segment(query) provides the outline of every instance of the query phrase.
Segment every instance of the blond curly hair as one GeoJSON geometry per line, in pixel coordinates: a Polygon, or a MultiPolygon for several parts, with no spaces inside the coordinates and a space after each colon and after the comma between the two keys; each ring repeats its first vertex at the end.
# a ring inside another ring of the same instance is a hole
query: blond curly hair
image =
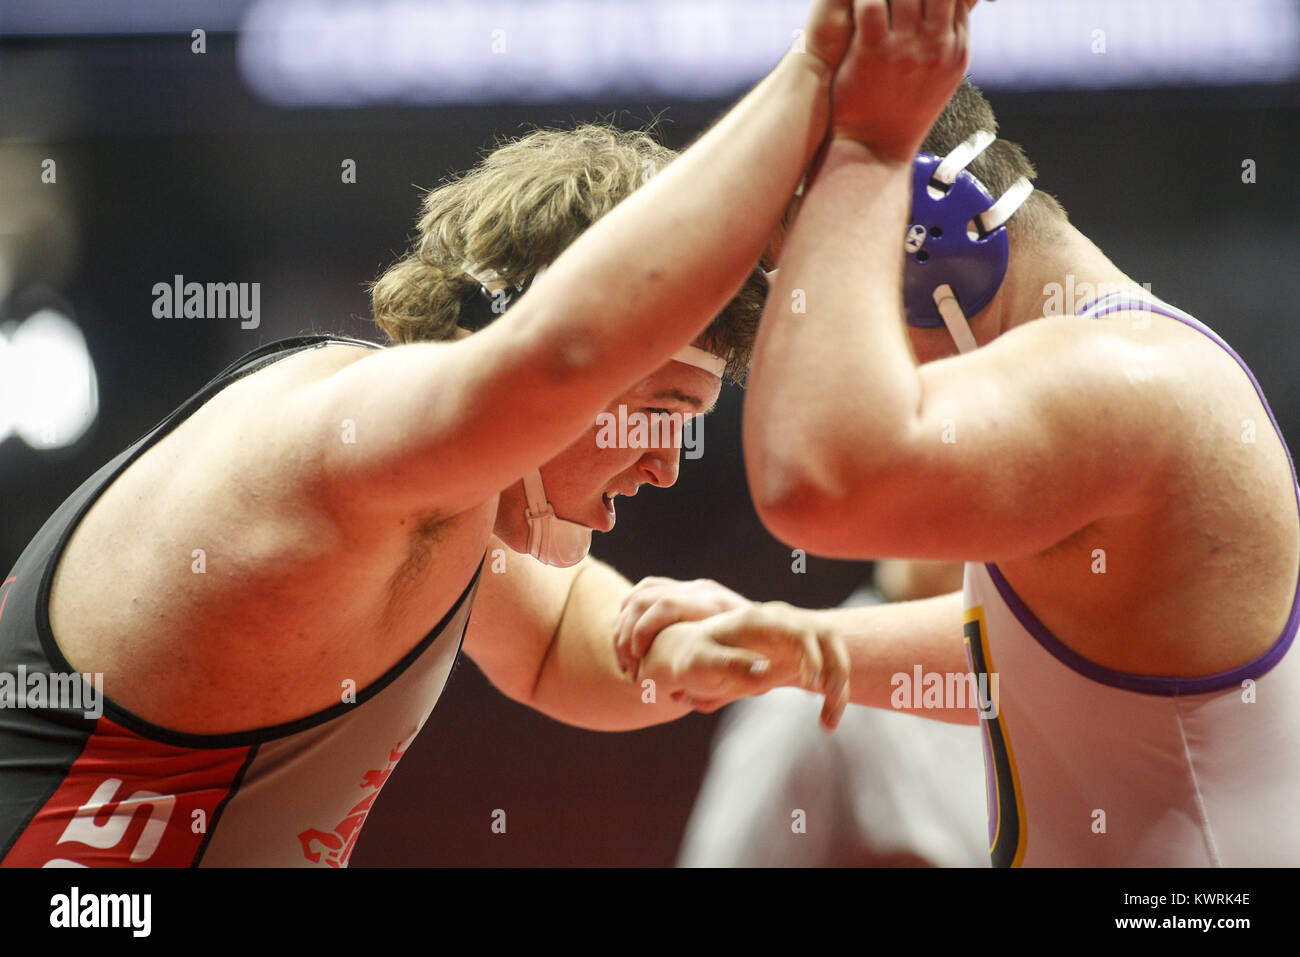
{"type": "MultiPolygon", "coordinates": [[[[465,269],[493,269],[510,283],[521,283],[554,260],[583,232],[678,155],[645,130],[629,131],[602,124],[585,124],[572,129],[542,129],[500,143],[471,170],[427,192],[409,252],[390,267],[370,286],[374,319],[391,343],[455,339],[463,305],[479,293],[479,284],[465,269]]],[[[741,382],[749,363],[766,292],[764,273],[757,265],[739,292],[699,339],[712,351],[727,359],[727,375],[741,382]]]]}

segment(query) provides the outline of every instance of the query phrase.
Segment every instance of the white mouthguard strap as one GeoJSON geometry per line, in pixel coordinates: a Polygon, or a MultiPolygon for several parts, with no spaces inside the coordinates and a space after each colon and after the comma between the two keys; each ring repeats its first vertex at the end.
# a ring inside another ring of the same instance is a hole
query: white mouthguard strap
{"type": "Polygon", "coordinates": [[[951,287],[947,284],[942,284],[934,290],[933,295],[936,305],[960,353],[967,353],[975,350],[977,346],[968,322],[958,303],[951,287]]]}

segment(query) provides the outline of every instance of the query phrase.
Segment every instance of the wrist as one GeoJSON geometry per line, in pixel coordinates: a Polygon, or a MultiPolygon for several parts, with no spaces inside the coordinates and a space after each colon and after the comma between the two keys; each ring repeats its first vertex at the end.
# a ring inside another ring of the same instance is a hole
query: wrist
{"type": "Polygon", "coordinates": [[[887,167],[899,168],[910,167],[919,149],[919,145],[915,148],[904,148],[875,145],[842,128],[832,127],[828,139],[827,151],[828,159],[832,156],[841,161],[852,162],[868,162],[887,167]]]}
{"type": "Polygon", "coordinates": [[[645,677],[653,677],[659,680],[675,681],[682,674],[686,643],[690,637],[689,622],[676,622],[661,629],[637,663],[635,677],[638,681],[645,677]]]}
{"type": "Polygon", "coordinates": [[[781,61],[781,66],[789,65],[794,69],[811,75],[829,98],[835,72],[835,68],[826,60],[817,54],[799,45],[793,45],[781,61]]]}
{"type": "Polygon", "coordinates": [[[811,122],[809,130],[806,160],[808,160],[824,140],[831,114],[833,80],[835,71],[827,62],[815,53],[800,49],[796,46],[791,48],[782,59],[774,72],[792,82],[799,91],[798,98],[803,103],[807,103],[811,122]]]}

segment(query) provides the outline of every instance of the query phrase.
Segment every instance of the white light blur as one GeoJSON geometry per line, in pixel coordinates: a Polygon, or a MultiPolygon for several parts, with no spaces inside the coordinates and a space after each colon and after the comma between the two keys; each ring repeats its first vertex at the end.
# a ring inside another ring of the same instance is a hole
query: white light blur
{"type": "MultiPolygon", "coordinates": [[[[545,101],[646,94],[698,100],[732,95],[767,72],[793,41],[808,12],[806,0],[304,0],[254,0],[245,11],[238,38],[239,67],[245,83],[266,100],[283,106],[359,106],[379,103],[444,104],[545,101]]],[[[972,74],[984,87],[1014,89],[1129,87],[1280,82],[1300,75],[1300,13],[1294,0],[1002,0],[977,6],[972,27],[972,74]]]]}
{"type": "Polygon", "coordinates": [[[15,414],[15,403],[10,397],[14,375],[11,369],[13,351],[3,329],[0,329],[0,443],[8,438],[12,431],[15,414]]]}
{"type": "Polygon", "coordinates": [[[85,433],[98,413],[97,381],[93,364],[80,329],[66,317],[53,309],[42,309],[5,334],[0,333],[0,441],[15,433],[34,449],[52,449],[72,445],[85,433]]]}

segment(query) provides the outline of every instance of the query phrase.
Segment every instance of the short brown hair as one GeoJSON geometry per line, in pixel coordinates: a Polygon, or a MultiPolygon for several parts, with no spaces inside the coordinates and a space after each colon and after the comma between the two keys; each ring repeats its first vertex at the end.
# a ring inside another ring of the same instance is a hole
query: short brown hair
{"type": "MultiPolygon", "coordinates": [[[[924,140],[922,150],[943,157],[981,128],[996,133],[998,126],[993,110],[981,91],[966,77],[946,105],[924,140]]],[[[1038,174],[1019,144],[999,138],[989,146],[967,167],[996,200],[1022,176],[1033,181],[1038,174]]],[[[1056,199],[1043,191],[1036,189],[1008,222],[1008,230],[1014,235],[1029,236],[1040,232],[1054,221],[1067,219],[1066,212],[1056,199]]]]}
{"type": "MultiPolygon", "coordinates": [[[[471,170],[427,192],[409,253],[387,269],[371,287],[374,319],[391,343],[454,339],[464,303],[479,293],[479,282],[466,273],[466,267],[493,269],[510,283],[521,283],[561,254],[579,235],[678,155],[658,142],[648,130],[627,131],[603,124],[586,124],[570,130],[543,129],[500,143],[471,170]]],[[[699,338],[711,350],[727,359],[727,373],[733,380],[742,381],[749,362],[766,292],[764,273],[757,266],[735,297],[699,338]]]]}

